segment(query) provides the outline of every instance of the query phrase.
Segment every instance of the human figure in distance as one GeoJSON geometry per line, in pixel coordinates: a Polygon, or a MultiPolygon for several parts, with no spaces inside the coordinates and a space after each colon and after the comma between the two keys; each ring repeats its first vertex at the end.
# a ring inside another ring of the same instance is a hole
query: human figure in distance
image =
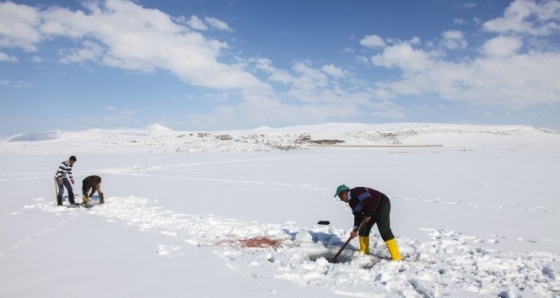
{"type": "Polygon", "coordinates": [[[83,204],[88,205],[86,204],[90,201],[89,200],[93,195],[96,191],[98,193],[100,200],[100,204],[104,204],[104,197],[103,193],[100,188],[102,180],[100,176],[94,175],[85,178],[82,182],[82,186],[83,204]],[[90,192],[89,194],[88,196],[88,192],[90,192]]]}
{"type": "Polygon", "coordinates": [[[74,199],[74,195],[73,191],[72,184],[74,184],[74,180],[72,175],[72,171],[73,165],[77,160],[75,156],[70,156],[69,160],[62,161],[58,168],[54,178],[57,185],[58,185],[57,200],[57,205],[60,206],[62,205],[62,197],[64,192],[64,188],[66,188],[68,192],[68,199],[71,205],[78,205],[74,199]]]}

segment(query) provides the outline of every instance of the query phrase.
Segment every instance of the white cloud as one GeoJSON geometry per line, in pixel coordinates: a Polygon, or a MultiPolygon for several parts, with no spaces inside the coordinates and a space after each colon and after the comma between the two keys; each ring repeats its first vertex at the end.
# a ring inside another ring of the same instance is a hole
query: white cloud
{"type": "Polygon", "coordinates": [[[470,9],[475,7],[478,5],[474,2],[466,2],[459,6],[466,9],[470,9]]]}
{"type": "MultiPolygon", "coordinates": [[[[388,46],[380,53],[370,58],[372,65],[401,71],[400,78],[377,82],[378,94],[384,94],[389,98],[396,98],[404,96],[427,97],[469,103],[474,105],[504,107],[508,109],[522,109],[541,104],[560,103],[560,84],[558,84],[558,69],[560,69],[560,53],[554,45],[551,51],[543,51],[525,44],[523,34],[537,37],[549,34],[555,30],[552,20],[560,20],[560,2],[556,1],[535,2],[531,1],[516,1],[510,5],[502,17],[487,22],[482,25],[485,30],[503,34],[488,39],[478,50],[479,56],[458,58],[449,53],[440,53],[428,50],[429,46],[423,48],[421,43],[416,40],[401,42],[389,40],[392,45],[388,46]]],[[[447,49],[466,48],[468,44],[463,32],[456,31],[442,32],[442,43],[447,49]]],[[[530,42],[543,44],[550,41],[532,38],[530,42]]]]}
{"type": "Polygon", "coordinates": [[[273,67],[271,60],[262,58],[256,60],[255,67],[258,70],[264,71],[267,75],[268,74],[271,81],[283,84],[291,84],[296,79],[286,71],[273,67]]]}
{"type": "MultiPolygon", "coordinates": [[[[102,2],[86,2],[85,10],[72,11],[66,8],[54,7],[42,11],[25,5],[15,5],[8,2],[1,4],[0,47],[16,47],[35,52],[38,44],[45,38],[53,38],[60,37],[82,42],[79,47],[60,49],[61,61],[68,63],[74,62],[93,61],[113,67],[134,71],[149,72],[157,70],[165,70],[177,76],[185,82],[194,85],[222,89],[235,89],[241,91],[248,101],[260,95],[265,96],[269,93],[269,86],[245,70],[243,64],[227,64],[219,62],[218,58],[228,47],[227,43],[207,38],[202,34],[176,22],[168,15],[158,10],[145,8],[133,2],[122,0],[109,0],[102,2]],[[18,30],[13,31],[6,29],[8,23],[18,30]]],[[[205,22],[209,23],[213,28],[232,31],[227,24],[214,18],[204,18],[205,22]]],[[[192,17],[190,24],[196,23],[196,17],[192,17]]]]}
{"type": "Polygon", "coordinates": [[[392,103],[382,100],[382,96],[387,94],[383,91],[378,93],[374,90],[365,88],[363,82],[352,80],[344,81],[344,79],[351,77],[350,73],[333,65],[325,65],[318,69],[311,66],[309,62],[295,62],[290,72],[275,68],[269,59],[256,59],[255,68],[266,73],[271,81],[282,84],[288,88],[283,95],[277,95],[282,98],[286,96],[295,100],[300,108],[295,110],[289,105],[277,103],[269,106],[274,107],[270,116],[276,118],[281,111],[291,111],[285,115],[290,115],[295,119],[299,119],[300,123],[305,123],[313,119],[317,121],[324,120],[330,116],[345,117],[367,114],[382,116],[386,118],[402,116],[402,110],[392,103]],[[337,108],[339,104],[344,104],[344,109],[337,108]],[[353,87],[342,87],[346,84],[353,87]]]}
{"type": "Polygon", "coordinates": [[[40,63],[44,61],[42,57],[35,55],[31,57],[30,60],[31,61],[36,63],[40,63]]]}
{"type": "Polygon", "coordinates": [[[201,19],[196,16],[193,15],[187,23],[192,29],[203,31],[208,30],[208,28],[201,19]]]}
{"type": "Polygon", "coordinates": [[[212,27],[218,30],[225,31],[233,32],[234,30],[229,27],[228,24],[222,21],[215,18],[209,17],[205,17],[204,19],[206,23],[210,25],[212,27]]]}
{"type": "Polygon", "coordinates": [[[16,88],[27,88],[31,87],[31,84],[29,82],[23,81],[14,81],[4,80],[0,80],[0,85],[10,86],[16,88]]]}
{"type": "Polygon", "coordinates": [[[376,48],[380,47],[382,48],[386,46],[386,44],[383,40],[382,38],[377,35],[367,35],[360,40],[360,45],[361,45],[368,48],[376,48]]]}
{"type": "Polygon", "coordinates": [[[385,48],[383,52],[372,57],[371,60],[374,65],[389,68],[397,67],[407,72],[420,72],[426,70],[433,62],[430,57],[430,53],[413,48],[409,43],[402,43],[385,48]]]}
{"type": "Polygon", "coordinates": [[[346,71],[334,65],[330,64],[331,65],[324,65],[322,68],[323,72],[324,72],[333,77],[338,78],[342,78],[348,76],[349,73],[346,71]]]}
{"type": "Polygon", "coordinates": [[[452,49],[462,49],[467,47],[468,43],[463,34],[461,31],[453,30],[451,31],[446,31],[442,33],[442,38],[443,38],[441,43],[445,48],[452,49]]]}
{"type": "Polygon", "coordinates": [[[557,74],[560,67],[560,53],[547,53],[531,52],[527,54],[515,54],[515,40],[492,40],[489,44],[510,44],[507,50],[500,53],[494,45],[484,45],[487,51],[494,51],[491,56],[485,56],[472,60],[457,62],[449,62],[420,49],[415,49],[406,44],[402,44],[389,47],[381,54],[372,58],[375,64],[379,66],[399,68],[403,72],[400,79],[378,83],[378,88],[399,96],[422,96],[426,94],[431,94],[443,99],[467,102],[477,105],[494,106],[504,106],[510,109],[519,109],[541,103],[552,103],[560,101],[560,86],[557,82],[557,74]]]}
{"type": "Polygon", "coordinates": [[[489,56],[504,57],[511,56],[517,54],[519,50],[523,46],[521,38],[503,36],[499,36],[489,40],[484,44],[482,49],[484,54],[489,56]]]}
{"type": "Polygon", "coordinates": [[[453,21],[454,23],[459,25],[463,25],[467,23],[463,18],[457,18],[453,19],[453,21]]]}
{"type": "Polygon", "coordinates": [[[189,20],[185,22],[188,26],[195,30],[202,31],[207,31],[210,27],[222,31],[234,32],[234,30],[225,22],[215,18],[211,17],[206,17],[202,19],[195,15],[193,15],[189,20]]]}
{"type": "Polygon", "coordinates": [[[39,13],[34,8],[24,5],[16,4],[8,1],[0,3],[0,48],[4,47],[11,48],[20,48],[29,52],[33,52],[37,50],[36,44],[41,40],[41,36],[35,27],[39,24],[40,20],[39,13]]]}
{"type": "MultiPolygon", "coordinates": [[[[440,52],[449,49],[464,49],[469,46],[467,33],[455,30],[441,32],[439,53],[416,37],[407,41],[374,35],[366,35],[359,41],[361,46],[378,51],[373,57],[357,56],[353,63],[377,75],[376,67],[392,69],[391,76],[381,81],[360,80],[357,74],[336,66],[340,62],[322,61],[318,67],[311,61],[295,62],[287,69],[275,68],[271,60],[264,58],[228,63],[221,62],[228,53],[228,43],[206,36],[209,29],[233,32],[227,23],[211,17],[202,18],[192,15],[188,21],[180,17],[175,19],[159,10],[145,8],[134,2],[119,0],[109,0],[104,2],[88,2],[84,10],[73,11],[65,8],[55,7],[43,10],[7,2],[0,4],[0,48],[17,48],[30,52],[37,51],[42,40],[59,38],[69,41],[61,51],[61,61],[66,63],[91,62],[137,72],[166,71],[188,84],[216,89],[209,93],[220,95],[201,97],[222,103],[211,115],[190,115],[192,121],[224,121],[238,127],[239,121],[263,121],[272,125],[291,118],[296,124],[343,117],[370,115],[378,117],[404,117],[404,111],[394,99],[401,97],[424,97],[510,108],[520,108],[542,103],[556,103],[560,101],[560,86],[557,82],[560,57],[559,52],[521,51],[529,45],[519,33],[531,34],[537,37],[554,32],[558,17],[557,1],[535,2],[514,2],[501,18],[484,23],[485,33],[500,35],[490,37],[481,47],[467,50],[477,56],[467,57],[451,56],[458,51],[440,52]],[[18,28],[16,33],[8,33],[8,23],[18,28]],[[230,102],[243,99],[234,105],[230,102]]],[[[134,113],[130,111],[111,116],[108,121],[136,121],[134,113]]],[[[0,52],[0,61],[11,58],[8,54],[0,52]]],[[[352,53],[352,49],[346,48],[345,53],[352,53]]]]}
{"type": "Polygon", "coordinates": [[[371,63],[370,59],[368,57],[362,56],[358,56],[354,59],[358,62],[361,63],[368,65],[372,64],[371,63]]]}
{"type": "Polygon", "coordinates": [[[14,56],[1,52],[0,53],[0,61],[7,62],[17,62],[18,60],[18,58],[14,56]]]}
{"type": "Polygon", "coordinates": [[[421,44],[421,40],[420,38],[415,36],[416,37],[414,37],[410,40],[406,42],[410,44],[413,45],[419,45],[421,44]]]}
{"type": "Polygon", "coordinates": [[[97,43],[92,41],[87,40],[82,43],[82,48],[75,48],[68,51],[68,54],[64,54],[60,61],[64,63],[72,63],[88,61],[97,61],[101,60],[101,58],[105,53],[105,48],[97,43]]]}
{"type": "MultiPolygon", "coordinates": [[[[337,90],[325,90],[321,89],[317,96],[322,101],[308,101],[291,104],[277,101],[268,101],[263,104],[246,102],[233,106],[219,106],[210,113],[206,114],[192,114],[187,116],[188,121],[194,125],[204,127],[219,125],[221,127],[244,127],[253,128],[257,126],[286,126],[286,123],[301,124],[323,123],[327,121],[344,121],[343,119],[355,118],[369,115],[373,119],[398,119],[403,117],[404,113],[402,108],[389,101],[371,101],[371,92],[348,93],[337,90]]],[[[185,118],[181,118],[179,122],[184,124],[185,118]]]]}
{"type": "Polygon", "coordinates": [[[560,5],[560,1],[554,0],[543,1],[543,3],[539,3],[534,1],[520,0],[516,0],[506,9],[503,17],[488,21],[483,24],[483,28],[490,32],[507,33],[505,32],[523,33],[538,36],[542,36],[560,32],[560,5]]]}
{"type": "Polygon", "coordinates": [[[291,83],[291,89],[287,94],[294,98],[304,102],[310,102],[317,103],[325,100],[321,94],[321,90],[328,85],[328,78],[322,70],[315,69],[303,62],[298,62],[293,65],[293,70],[295,74],[291,83]]]}

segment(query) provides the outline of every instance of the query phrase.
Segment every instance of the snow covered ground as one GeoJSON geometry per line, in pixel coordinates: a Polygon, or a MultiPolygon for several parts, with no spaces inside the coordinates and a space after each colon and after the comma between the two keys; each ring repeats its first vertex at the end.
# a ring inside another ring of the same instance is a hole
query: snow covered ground
{"type": "Polygon", "coordinates": [[[0,297],[459,297],[560,297],[560,196],[560,133],[527,126],[484,126],[424,124],[327,124],[323,125],[217,132],[176,132],[157,125],[141,130],[120,129],[71,132],[63,131],[23,134],[0,140],[0,297]],[[335,188],[342,183],[352,186],[368,186],[386,193],[392,200],[392,226],[405,261],[389,262],[387,251],[374,226],[371,253],[382,261],[372,267],[368,259],[354,254],[359,243],[354,239],[336,264],[328,262],[346,240],[353,220],[349,208],[333,196],[335,188]],[[74,193],[80,202],[82,178],[93,174],[102,176],[106,203],[89,209],[55,207],[53,176],[60,162],[76,154],[74,193]],[[263,236],[282,241],[278,249],[242,248],[239,241],[263,236]],[[319,220],[330,220],[330,226],[316,225],[319,220]]]}

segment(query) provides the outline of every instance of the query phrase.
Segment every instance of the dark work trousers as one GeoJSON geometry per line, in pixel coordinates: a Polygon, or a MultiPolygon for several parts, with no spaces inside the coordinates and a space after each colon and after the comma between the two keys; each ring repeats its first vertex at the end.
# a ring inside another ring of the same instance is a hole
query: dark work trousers
{"type": "Polygon", "coordinates": [[[369,236],[371,230],[374,224],[377,224],[380,235],[383,240],[387,241],[395,238],[390,227],[390,216],[391,206],[389,198],[385,196],[372,217],[359,231],[359,236],[369,236]]]}
{"type": "Polygon", "coordinates": [[[74,195],[72,185],[69,179],[65,177],[65,178],[61,179],[63,180],[63,185],[58,185],[58,190],[59,188],[58,194],[61,198],[62,197],[64,192],[64,188],[65,186],[68,191],[68,199],[71,204],[73,204],[75,203],[74,199],[74,195]]]}

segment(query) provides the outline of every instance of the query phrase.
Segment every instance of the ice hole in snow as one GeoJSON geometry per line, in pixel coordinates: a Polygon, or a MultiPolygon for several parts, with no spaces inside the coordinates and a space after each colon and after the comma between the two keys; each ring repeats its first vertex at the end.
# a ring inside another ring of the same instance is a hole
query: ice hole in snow
{"type": "Polygon", "coordinates": [[[319,252],[308,253],[308,259],[314,262],[321,258],[325,258],[329,263],[346,263],[351,261],[352,259],[353,252],[349,251],[345,252],[344,250],[337,258],[336,261],[333,260],[336,255],[338,252],[338,250],[334,251],[330,250],[327,251],[319,252]]]}

